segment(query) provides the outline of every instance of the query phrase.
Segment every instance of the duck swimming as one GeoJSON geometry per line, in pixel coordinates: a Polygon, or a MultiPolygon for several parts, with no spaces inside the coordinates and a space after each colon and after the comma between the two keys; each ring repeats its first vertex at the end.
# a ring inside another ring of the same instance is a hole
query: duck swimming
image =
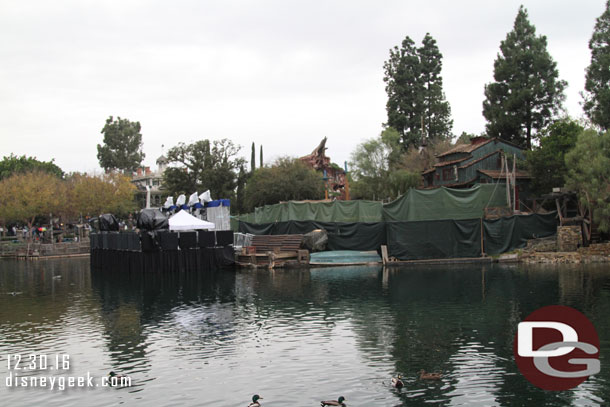
{"type": "Polygon", "coordinates": [[[261,403],[257,400],[264,399],[257,394],[254,394],[252,398],[252,402],[247,406],[250,407],[260,407],[261,405],[261,403]]]}
{"type": "Polygon", "coordinates": [[[393,387],[400,389],[401,388],[405,385],[404,384],[401,378],[401,375],[397,375],[397,377],[392,377],[391,382],[393,387]]]}
{"type": "Polygon", "coordinates": [[[125,378],[125,380],[129,380],[128,376],[123,374],[118,374],[113,371],[112,371],[108,374],[109,380],[109,385],[113,386],[114,385],[122,385],[125,378]]]}
{"type": "Polygon", "coordinates": [[[440,380],[442,377],[442,373],[428,373],[424,370],[421,370],[420,373],[420,379],[423,380],[440,380]]]}
{"type": "Polygon", "coordinates": [[[337,399],[339,400],[333,400],[321,401],[321,407],[330,406],[337,406],[344,407],[347,405],[344,403],[345,399],[343,396],[341,396],[337,399]]]}

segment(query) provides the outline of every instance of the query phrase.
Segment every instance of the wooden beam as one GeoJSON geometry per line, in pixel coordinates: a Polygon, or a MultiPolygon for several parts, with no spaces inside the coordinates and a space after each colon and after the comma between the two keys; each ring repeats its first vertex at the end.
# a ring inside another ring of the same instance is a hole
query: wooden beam
{"type": "Polygon", "coordinates": [[[381,245],[382,262],[384,266],[385,265],[389,262],[389,260],[387,246],[385,245],[381,245]]]}
{"type": "Polygon", "coordinates": [[[556,206],[557,210],[560,220],[560,226],[563,226],[563,218],[561,208],[559,203],[559,199],[555,199],[556,206]]]}

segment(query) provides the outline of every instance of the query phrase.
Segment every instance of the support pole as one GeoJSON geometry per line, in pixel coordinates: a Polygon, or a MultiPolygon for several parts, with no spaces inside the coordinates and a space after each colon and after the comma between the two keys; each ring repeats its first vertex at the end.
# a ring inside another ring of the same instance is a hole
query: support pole
{"type": "Polygon", "coordinates": [[[484,237],[483,222],[483,218],[480,218],[480,224],[481,242],[481,256],[484,257],[486,256],[484,249],[484,237]]]}

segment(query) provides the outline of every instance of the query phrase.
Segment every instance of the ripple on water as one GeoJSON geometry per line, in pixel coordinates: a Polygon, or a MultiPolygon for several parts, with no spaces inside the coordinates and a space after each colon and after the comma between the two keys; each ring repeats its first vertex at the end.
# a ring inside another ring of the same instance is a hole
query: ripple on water
{"type": "MultiPolygon", "coordinates": [[[[29,351],[69,353],[73,359],[73,374],[107,375],[110,370],[128,373],[135,383],[133,387],[59,393],[0,389],[3,405],[20,406],[38,404],[47,406],[74,405],[104,406],[118,404],[133,406],[210,406],[247,405],[255,392],[265,396],[265,405],[318,405],[319,400],[346,396],[349,405],[387,406],[436,404],[469,406],[506,405],[540,399],[548,405],[604,405],[609,382],[604,375],[590,379],[569,395],[552,398],[526,385],[512,362],[511,321],[519,319],[514,304],[522,304],[555,303],[562,301],[553,290],[539,291],[535,296],[521,289],[527,275],[516,270],[485,271],[486,287],[481,287],[481,269],[397,269],[384,276],[377,268],[283,272],[225,272],[193,285],[185,275],[126,276],[89,278],[87,262],[64,269],[55,263],[47,272],[37,264],[31,271],[21,264],[18,273],[0,268],[0,292],[18,291],[23,294],[0,296],[0,354],[29,351]],[[423,381],[417,376],[420,368],[443,370],[442,381],[423,381]],[[397,373],[403,374],[406,387],[400,391],[392,388],[388,380],[397,373]],[[52,274],[61,274],[62,279],[52,279],[52,274]]],[[[607,311],[610,307],[607,291],[578,290],[579,279],[571,279],[569,302],[591,296],[584,304],[595,304],[591,311],[603,330],[608,330],[607,311]]],[[[559,284],[557,273],[541,274],[544,288],[559,284]]],[[[610,273],[597,273],[592,286],[606,288],[610,273]]],[[[602,341],[602,352],[606,352],[610,343],[602,341]]]]}

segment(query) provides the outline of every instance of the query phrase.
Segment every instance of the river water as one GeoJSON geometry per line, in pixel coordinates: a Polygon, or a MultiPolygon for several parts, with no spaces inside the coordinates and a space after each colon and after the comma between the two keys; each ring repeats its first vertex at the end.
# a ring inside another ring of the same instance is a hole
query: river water
{"type": "Polygon", "coordinates": [[[297,270],[225,271],[207,274],[143,274],[91,273],[88,259],[29,261],[1,261],[0,266],[0,396],[2,406],[104,406],[122,404],[130,406],[247,406],[253,394],[261,394],[263,406],[317,406],[321,400],[345,396],[348,406],[523,406],[598,406],[610,404],[610,269],[597,266],[447,266],[398,268],[362,267],[297,270]],[[569,305],[581,311],[593,322],[600,338],[601,372],[574,389],[561,392],[542,391],[528,383],[514,363],[512,344],[517,323],[537,308],[554,304],[569,305]],[[19,387],[6,387],[16,377],[55,377],[55,386],[19,387]],[[128,375],[132,386],[105,387],[100,383],[111,370],[128,375]],[[68,388],[68,377],[87,377],[99,387],[68,388]],[[421,381],[418,377],[419,370],[444,373],[440,381],[421,381]],[[400,391],[390,387],[390,378],[398,372],[404,377],[405,387],[400,391]],[[37,355],[29,369],[16,369],[16,358],[21,357],[20,367],[28,367],[30,354],[37,355]],[[65,390],[56,388],[64,376],[65,390]]]}

